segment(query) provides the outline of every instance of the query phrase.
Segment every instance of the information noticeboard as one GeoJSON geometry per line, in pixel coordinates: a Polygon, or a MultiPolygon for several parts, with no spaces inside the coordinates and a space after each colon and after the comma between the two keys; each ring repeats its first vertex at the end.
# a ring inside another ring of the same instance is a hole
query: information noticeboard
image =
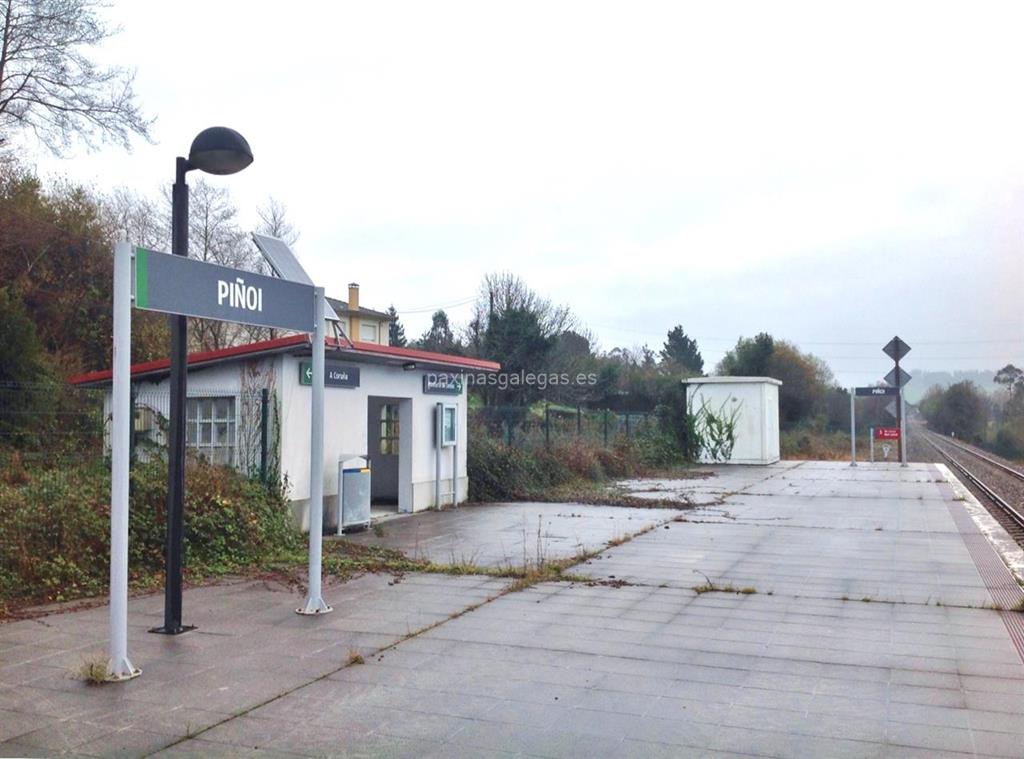
{"type": "Polygon", "coordinates": [[[457,405],[453,404],[438,404],[438,408],[441,414],[438,426],[439,439],[438,443],[440,447],[451,447],[456,445],[457,441],[458,420],[457,405]]]}

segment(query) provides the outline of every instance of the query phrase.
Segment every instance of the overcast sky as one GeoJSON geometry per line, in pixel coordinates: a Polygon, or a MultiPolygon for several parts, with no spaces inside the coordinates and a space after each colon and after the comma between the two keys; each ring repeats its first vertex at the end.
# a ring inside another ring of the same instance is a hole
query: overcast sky
{"type": "Polygon", "coordinates": [[[825,358],[845,385],[873,382],[891,366],[878,349],[897,332],[913,346],[907,368],[993,368],[1024,360],[1022,317],[1024,184],[1023,4],[1017,3],[806,3],[479,2],[274,3],[115,2],[108,15],[124,29],[99,52],[102,60],[136,67],[139,102],[156,119],[154,145],[139,143],[131,155],[113,147],[61,161],[30,151],[40,170],[107,188],[123,184],[154,194],[199,129],[219,123],[240,130],[251,142],[256,162],[241,175],[211,180],[229,186],[249,227],[255,224],[255,207],[271,194],[285,203],[302,236],[296,251],[316,280],[342,298],[348,281],[360,282],[364,306],[397,306],[411,337],[420,334],[438,304],[463,323],[483,274],[510,269],[553,300],[567,303],[596,334],[602,346],[660,344],[671,325],[682,323],[712,365],[741,336],[767,330],[825,358]]]}

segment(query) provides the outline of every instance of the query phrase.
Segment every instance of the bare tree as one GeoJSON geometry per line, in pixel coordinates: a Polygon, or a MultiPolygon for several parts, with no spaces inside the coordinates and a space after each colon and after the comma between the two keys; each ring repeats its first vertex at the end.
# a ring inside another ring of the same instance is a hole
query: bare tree
{"type": "Polygon", "coordinates": [[[287,208],[285,204],[271,196],[266,205],[258,207],[257,212],[261,222],[257,229],[257,233],[268,235],[282,240],[291,245],[295,244],[301,236],[287,217],[287,208]]]}
{"type": "Polygon", "coordinates": [[[512,311],[520,311],[535,314],[543,337],[554,337],[568,330],[580,330],[578,323],[568,306],[555,304],[532,289],[518,276],[510,272],[485,274],[478,293],[469,332],[481,335],[486,332],[492,316],[500,316],[512,311]]]}
{"type": "Polygon", "coordinates": [[[107,27],[96,13],[103,5],[93,0],[0,0],[0,145],[14,129],[28,129],[55,154],[60,155],[76,137],[92,148],[100,141],[114,142],[129,148],[132,134],[148,139],[151,124],[136,104],[133,89],[134,73],[122,67],[99,68],[82,50],[98,45],[118,31],[107,27]]]}
{"type": "Polygon", "coordinates": [[[144,195],[126,187],[118,187],[102,200],[102,205],[106,219],[112,235],[116,238],[121,233],[126,234],[129,242],[152,250],[165,251],[170,249],[168,217],[159,203],[144,195]]]}
{"type": "MultiPolygon", "coordinates": [[[[189,217],[189,256],[203,261],[246,271],[262,272],[262,261],[237,223],[238,210],[225,188],[215,186],[200,177],[191,185],[189,217]]],[[[202,350],[215,350],[265,337],[266,329],[204,319],[189,319],[192,347],[202,350]]]]}

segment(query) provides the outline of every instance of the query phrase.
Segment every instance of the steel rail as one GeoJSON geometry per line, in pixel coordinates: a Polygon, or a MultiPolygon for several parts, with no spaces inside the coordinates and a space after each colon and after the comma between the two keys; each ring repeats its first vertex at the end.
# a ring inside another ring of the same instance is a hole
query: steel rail
{"type": "MultiPolygon", "coordinates": [[[[926,437],[930,445],[954,467],[976,486],[980,490],[995,504],[1006,513],[1009,518],[1022,528],[1024,528],[1024,514],[996,492],[976,475],[971,472],[933,440],[930,437],[926,437]]],[[[1000,468],[1024,480],[1024,474],[1004,465],[992,461],[987,457],[958,444],[952,443],[943,438],[943,443],[949,443],[959,449],[977,456],[979,458],[991,463],[998,464],[1000,468]]]]}
{"type": "MultiPolygon", "coordinates": [[[[1019,479],[1024,480],[1024,472],[996,460],[966,445],[950,439],[940,436],[944,443],[948,444],[973,456],[1019,479]]],[[[931,433],[936,435],[939,433],[931,433]]]]}

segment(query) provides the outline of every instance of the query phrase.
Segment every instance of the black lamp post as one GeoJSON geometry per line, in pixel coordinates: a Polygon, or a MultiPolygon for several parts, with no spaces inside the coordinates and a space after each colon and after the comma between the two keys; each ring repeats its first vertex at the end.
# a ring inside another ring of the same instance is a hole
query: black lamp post
{"type": "MultiPolygon", "coordinates": [[[[185,437],[187,382],[187,317],[173,314],[169,319],[171,335],[168,477],[164,624],[150,632],[174,635],[195,629],[182,624],[182,581],[185,479],[185,437]]],[[[172,254],[188,256],[189,191],[185,180],[187,172],[194,169],[216,175],[226,175],[240,172],[252,163],[253,155],[248,143],[237,131],[224,127],[211,127],[200,132],[192,142],[188,158],[176,157],[176,176],[172,194],[172,254]]]]}

